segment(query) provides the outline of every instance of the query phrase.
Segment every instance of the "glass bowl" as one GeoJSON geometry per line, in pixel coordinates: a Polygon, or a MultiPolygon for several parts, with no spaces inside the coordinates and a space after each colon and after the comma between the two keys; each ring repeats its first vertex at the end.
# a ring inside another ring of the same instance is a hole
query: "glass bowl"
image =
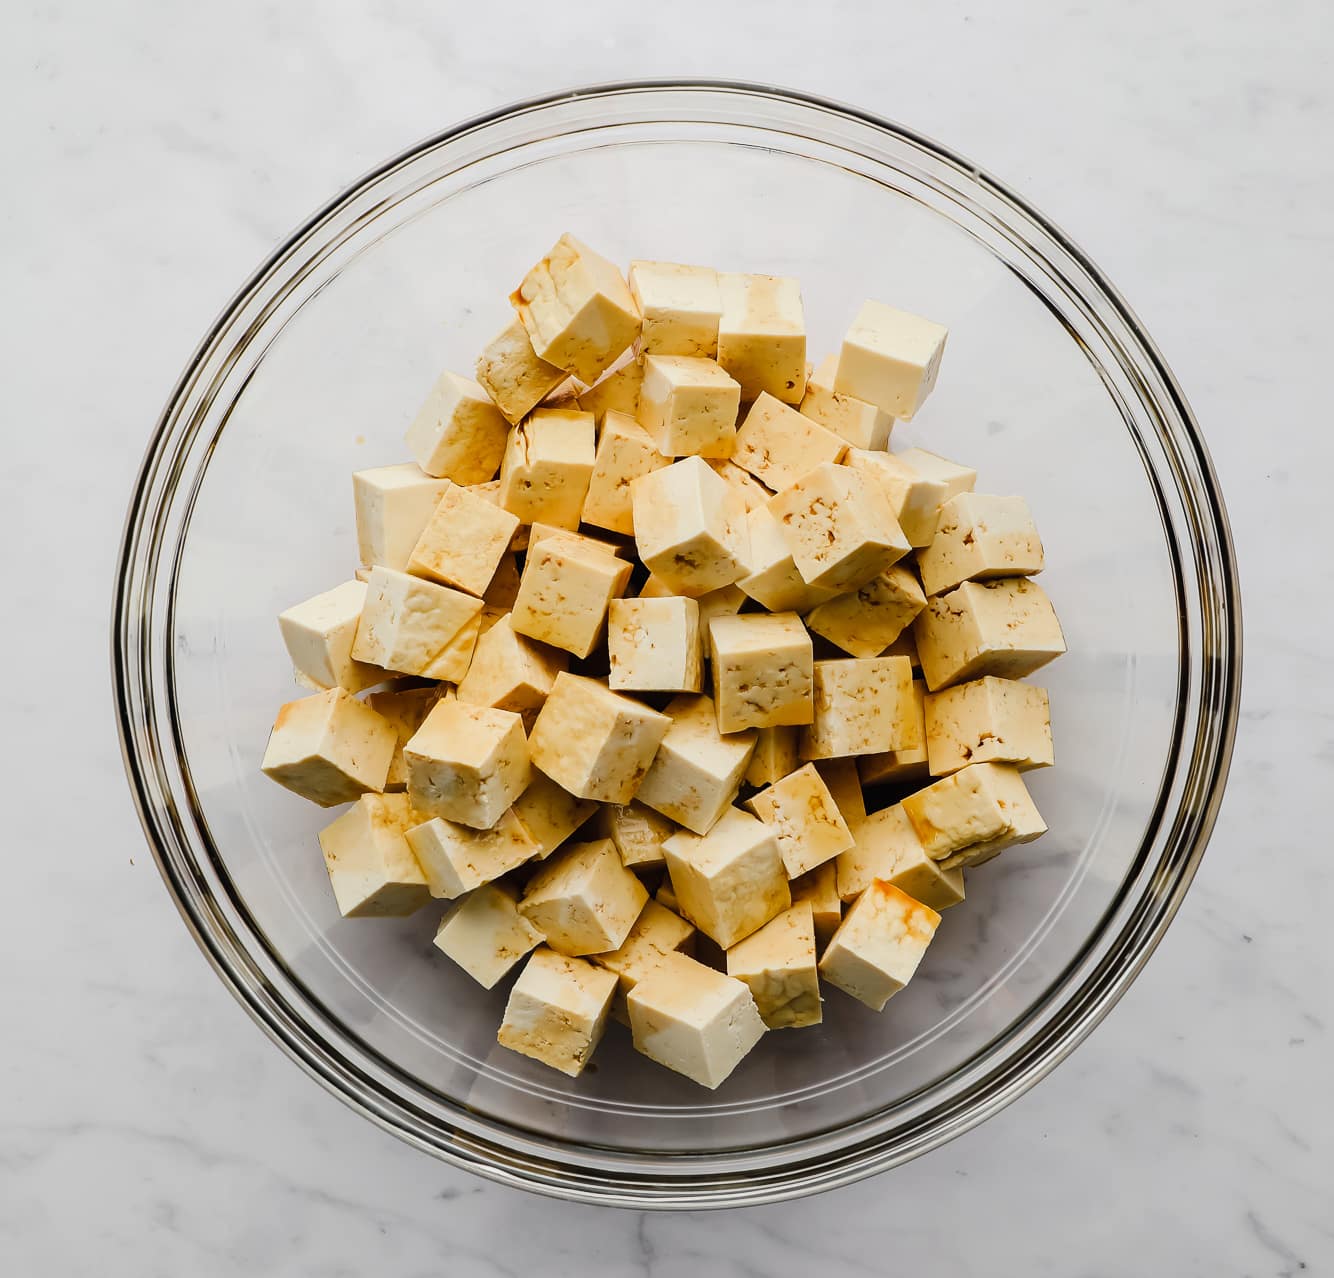
{"type": "Polygon", "coordinates": [[[114,659],[123,747],[141,815],[171,895],[219,975],[267,1034],[335,1095],[415,1146],[496,1180],[575,1199],[645,1207],[726,1207],[813,1193],[900,1163],[966,1130],[1029,1088],[1079,1043],[1133,980],[1181,902],[1216,816],[1234,735],[1240,672],[1238,589],[1224,510],[1198,429],[1169,370],[1116,292],[1060,231],[995,180],[937,145],[866,113],[758,85],[646,83],[601,87],[518,105],[432,137],[364,177],[299,228],[241,289],[192,357],[156,428],[128,515],[116,599],[114,659]],[[484,992],[432,949],[436,911],[399,921],[343,921],[336,913],[314,834],[329,817],[261,776],[259,764],[276,706],[296,695],[274,619],[279,609],[349,577],[357,561],[349,473],[404,459],[403,430],[441,368],[469,371],[479,347],[508,320],[507,290],[566,228],[621,262],[642,255],[799,277],[814,357],[834,348],[862,298],[876,297],[949,324],[951,334],[937,391],[894,444],[921,443],[979,468],[981,490],[1026,494],[1048,549],[1043,583],[1063,620],[1070,653],[1040,675],[1051,693],[1058,764],[1030,778],[1051,833],[971,874],[966,904],[949,911],[917,979],[878,1016],[833,991],[821,1029],[771,1034],[715,1094],[639,1058],[614,1025],[589,1072],[572,1081],[495,1045],[504,991],[484,992]]]}

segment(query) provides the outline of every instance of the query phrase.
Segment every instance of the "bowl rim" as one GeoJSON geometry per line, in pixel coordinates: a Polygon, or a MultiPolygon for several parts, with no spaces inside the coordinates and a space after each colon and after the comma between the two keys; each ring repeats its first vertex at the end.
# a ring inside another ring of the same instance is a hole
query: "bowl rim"
{"type": "Polygon", "coordinates": [[[806,92],[746,81],[658,78],[594,84],[515,101],[431,134],[364,173],[312,213],[278,244],[232,296],[197,345],[158,417],[132,490],[118,554],[111,631],[112,672],[122,757],[141,825],[167,889],[201,951],[247,1013],[285,1053],[345,1104],[416,1147],[491,1180],[565,1199],[639,1208],[717,1208],[775,1202],[851,1183],[937,1147],[990,1117],[1044,1078],[1092,1032],[1134,981],[1170,925],[1198,868],[1221,805],[1238,724],[1242,659],[1240,588],[1234,547],[1218,481],[1194,414],[1166,360],[1119,292],[1081,248],[1035,207],[985,170],[929,138],[877,114],[806,92]],[[1122,949],[1105,957],[1076,993],[1098,980],[1091,997],[1067,999],[1041,1038],[983,1080],[987,1089],[893,1133],[773,1165],[766,1173],[720,1171],[685,1156],[645,1176],[594,1151],[550,1141],[573,1161],[442,1125],[440,1119],[389,1096],[358,1063],[313,1048],[303,1014],[269,981],[219,911],[209,911],[168,849],[168,828],[177,816],[155,785],[162,777],[161,761],[144,750],[141,729],[155,730],[155,711],[141,696],[149,629],[140,625],[143,584],[135,578],[143,528],[161,452],[188,391],[220,337],[275,267],[315,229],[386,174],[463,135],[507,119],[585,99],[668,91],[759,98],[811,109],[865,125],[917,147],[1027,218],[1079,267],[1132,337],[1162,385],[1197,482],[1187,501],[1211,553],[1200,572],[1209,577],[1220,618],[1204,666],[1213,690],[1213,734],[1204,760],[1199,745],[1192,759],[1190,828],[1178,844],[1171,884],[1121,929],[1122,949]]]}

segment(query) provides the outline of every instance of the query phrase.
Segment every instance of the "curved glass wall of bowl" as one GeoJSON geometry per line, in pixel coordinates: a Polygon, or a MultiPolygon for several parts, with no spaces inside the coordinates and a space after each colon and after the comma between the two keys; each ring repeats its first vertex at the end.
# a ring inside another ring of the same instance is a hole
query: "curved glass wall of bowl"
{"type": "Polygon", "coordinates": [[[129,521],[117,621],[117,670],[128,762],[163,872],[203,949],[253,1017],[318,1079],[375,1120],[424,1148],[496,1178],[571,1197],[659,1206],[733,1205],[815,1191],[899,1162],[964,1130],[1020,1093],[1075,1046],[1131,980],[1180,902],[1213,821],[1234,729],[1240,646],[1234,571],[1222,507],[1189,411],[1151,344],[1091,266],[1038,216],[970,166],[893,126],[775,91],[704,85],[611,88],[516,108],[429,141],[361,181],[301,229],[244,288],[202,345],[165,411],[129,521]],[[258,767],[276,705],[296,695],[273,618],[283,607],[348,578],[357,561],[349,473],[406,457],[401,434],[441,368],[469,371],[477,350],[508,319],[507,288],[567,228],[622,262],[636,255],[795,275],[802,281],[813,358],[834,349],[861,299],[872,296],[946,322],[952,330],[937,391],[893,445],[919,444],[979,468],[981,489],[1026,495],[1048,549],[1044,584],[1064,622],[1070,653],[1036,678],[1051,689],[1058,766],[1030,778],[1051,833],[973,873],[915,981],[878,1016],[830,990],[821,1030],[770,1036],[714,1094],[638,1057],[619,1029],[607,1034],[592,1072],[570,1081],[495,1045],[503,999],[480,989],[431,948],[437,910],[402,921],[340,920],[314,836],[327,817],[263,778],[258,767]]]}

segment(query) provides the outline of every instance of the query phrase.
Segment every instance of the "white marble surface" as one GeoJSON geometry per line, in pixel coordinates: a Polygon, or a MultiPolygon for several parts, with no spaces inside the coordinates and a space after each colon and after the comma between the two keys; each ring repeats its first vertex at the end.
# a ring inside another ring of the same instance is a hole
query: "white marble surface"
{"type": "Polygon", "coordinates": [[[1329,679],[1329,299],[1334,292],[1331,25],[1323,0],[1267,7],[1126,0],[1114,6],[842,3],[836,24],[789,0],[725,6],[678,0],[669,12],[601,2],[569,7],[376,4],[178,6],[159,0],[10,6],[0,47],[0,131],[9,179],[0,204],[5,465],[0,494],[8,571],[0,745],[7,788],[0,938],[0,1253],[7,1274],[296,1275],[740,1274],[871,1273],[1117,1275],[1131,1273],[1287,1275],[1334,1268],[1334,1103],[1330,1097],[1334,888],[1325,804],[1334,762],[1334,682],[1329,679]],[[1222,824],[1179,920],[1129,996],[1070,1062],[996,1120],[902,1171],[799,1205],[686,1218],[563,1206],[478,1182],[397,1144],[316,1088],[252,1027],[203,962],[168,902],[130,809],[112,725],[106,640],[113,558],[124,504],[146,435],[176,372],[223,301],[273,243],[331,192],[387,154],[453,120],[538,90],[681,70],[790,84],[890,114],[986,163],[1066,227],[1112,275],[1160,342],[1203,421],[1231,508],[1246,590],[1248,656],[1244,720],[1222,824]]]}

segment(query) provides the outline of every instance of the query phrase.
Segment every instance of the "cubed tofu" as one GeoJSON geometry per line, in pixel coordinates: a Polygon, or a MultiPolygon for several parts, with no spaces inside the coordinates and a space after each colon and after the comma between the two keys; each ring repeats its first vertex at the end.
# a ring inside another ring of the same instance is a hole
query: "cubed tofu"
{"type": "Polygon", "coordinates": [[[603,638],[610,601],[624,593],[634,565],[589,543],[589,539],[560,535],[545,539],[529,549],[512,615],[514,631],[583,658],[588,656],[603,638]]]}
{"type": "Polygon", "coordinates": [[[826,784],[813,765],[807,764],[754,795],[746,805],[773,831],[788,878],[797,878],[853,846],[853,836],[826,784]]]}
{"type": "Polygon", "coordinates": [[[410,817],[407,798],[400,794],[365,794],[346,812],[319,832],[319,840],[339,911],[345,917],[402,917],[415,912],[431,900],[424,874],[406,841],[405,830],[410,817]]]}
{"type": "Polygon", "coordinates": [[[916,711],[912,693],[911,666],[905,657],[839,659],[814,662],[813,695],[814,719],[803,735],[798,749],[804,759],[821,759],[869,754],[907,747],[919,742],[916,711]]]}
{"type": "Polygon", "coordinates": [[[499,619],[479,638],[469,670],[458,686],[458,699],[463,703],[513,712],[523,716],[529,726],[549,694],[558,674],[567,668],[568,660],[566,653],[514,632],[510,616],[499,619]]]}
{"type": "Polygon", "coordinates": [[[564,234],[542,260],[531,269],[510,298],[539,358],[557,366],[587,385],[592,385],[639,336],[641,322],[638,307],[623,276],[613,263],[569,234],[564,234]]]}
{"type": "Polygon", "coordinates": [[[822,1016],[818,977],[814,920],[810,901],[804,901],[793,906],[729,949],[726,955],[727,975],[748,985],[764,1024],[769,1030],[819,1024],[822,1016]]]}
{"type": "Polygon", "coordinates": [[[490,883],[469,894],[447,910],[437,929],[433,944],[485,989],[491,989],[526,955],[543,942],[543,935],[518,912],[516,890],[508,884],[490,883]]]}
{"type": "Polygon", "coordinates": [[[1016,767],[998,763],[974,763],[904,798],[901,804],[927,854],[947,869],[963,865],[979,865],[1009,846],[1034,840],[1047,830],[1016,767]]]}
{"type": "Polygon", "coordinates": [[[914,899],[938,911],[962,901],[965,895],[962,870],[945,870],[928,855],[901,804],[894,804],[869,816],[859,828],[855,846],[838,856],[836,864],[838,894],[845,901],[854,900],[876,880],[889,882],[914,899]]]}
{"type": "Polygon", "coordinates": [[[790,890],[794,905],[805,902],[811,906],[817,948],[822,952],[842,921],[842,901],[838,892],[837,858],[823,864],[791,881],[790,890]]]}
{"type": "Polygon", "coordinates": [[[427,475],[448,478],[460,486],[489,481],[497,474],[504,452],[508,433],[508,423],[486,390],[474,380],[446,371],[440,376],[406,433],[406,443],[416,462],[427,475]]]}
{"type": "Polygon", "coordinates": [[[597,809],[597,803],[571,794],[535,768],[528,786],[515,802],[511,810],[536,844],[535,857],[542,859],[548,857],[587,822],[597,809]]]}
{"type": "Polygon", "coordinates": [[[924,728],[931,775],[944,776],[973,762],[1010,762],[1022,769],[1050,766],[1054,761],[1048,692],[1043,688],[995,677],[986,677],[926,696],[924,708],[924,728]]]}
{"type": "Polygon", "coordinates": [[[915,548],[927,547],[935,536],[940,509],[948,495],[948,486],[944,479],[927,477],[904,460],[906,454],[895,454],[884,451],[851,448],[846,455],[845,464],[877,483],[884,492],[909,544],[915,548]]]}
{"type": "Polygon", "coordinates": [[[856,590],[909,553],[910,548],[880,487],[857,472],[841,465],[826,462],[771,499],[770,506],[798,570],[805,582],[839,592],[856,590]]]}
{"type": "Polygon", "coordinates": [[[791,905],[788,883],[773,832],[753,815],[736,808],[728,808],[705,836],[682,830],[663,843],[673,889],[682,914],[725,950],[791,905]]]}
{"type": "Polygon", "coordinates": [[[606,833],[613,841],[625,866],[638,871],[666,864],[662,844],[678,830],[675,822],[636,800],[626,805],[608,805],[602,809],[606,833]]]}
{"type": "Polygon", "coordinates": [[[477,380],[510,424],[517,424],[550,393],[567,380],[566,371],[538,357],[521,319],[516,318],[488,343],[476,363],[477,380]]]}
{"type": "Polygon", "coordinates": [[[607,411],[597,445],[596,457],[582,511],[582,522],[632,536],[634,529],[631,487],[634,480],[667,466],[672,460],[659,452],[647,431],[632,418],[620,412],[607,411]]]}
{"type": "Polygon", "coordinates": [[[758,787],[770,785],[796,770],[800,765],[798,747],[800,727],[788,725],[759,729],[755,748],[744,778],[748,784],[758,787]]]}
{"type": "Polygon", "coordinates": [[[925,722],[925,683],[915,678],[912,685],[913,713],[911,724],[915,743],[893,750],[860,756],[856,761],[858,773],[863,785],[925,781],[929,776],[925,722]]]}
{"type": "Polygon", "coordinates": [[[497,1038],[500,1045],[546,1064],[572,1077],[580,1076],[604,1033],[617,981],[616,975],[582,959],[562,955],[544,946],[534,950],[510,993],[497,1038]]]}
{"type": "Polygon", "coordinates": [[[425,875],[432,897],[456,899],[501,877],[538,854],[538,845],[511,810],[504,813],[491,829],[479,830],[437,817],[411,827],[407,831],[407,840],[425,875]]]}
{"type": "Polygon", "coordinates": [[[752,400],[765,392],[786,403],[798,404],[804,396],[807,366],[805,325],[800,289],[795,279],[762,275],[725,273],[719,276],[721,306],[717,360],[741,385],[743,399],[752,400]]]}
{"type": "Polygon", "coordinates": [[[400,571],[405,570],[418,538],[449,484],[449,480],[429,476],[412,462],[359,471],[353,474],[354,507],[360,560],[367,567],[381,566],[400,571]]]}
{"type": "Polygon", "coordinates": [[[537,718],[528,744],[535,766],[569,792],[581,798],[626,805],[633,798],[672,722],[668,717],[589,678],[564,672],[557,676],[553,689],[537,718]]]}
{"type": "Polygon", "coordinates": [[[817,761],[815,765],[855,839],[860,827],[867,817],[864,795],[858,774],[857,760],[853,758],[836,758],[817,761]]]}
{"type": "Polygon", "coordinates": [[[822,978],[877,1011],[912,979],[940,923],[940,914],[888,883],[875,879],[853,903],[820,960],[819,973],[822,978]]]}
{"type": "Polygon", "coordinates": [[[569,539],[573,539],[574,543],[587,549],[596,550],[619,557],[625,558],[625,546],[620,542],[611,538],[600,538],[537,521],[528,528],[529,540],[526,549],[530,552],[548,538],[559,536],[569,539]]]}
{"type": "Polygon", "coordinates": [[[628,284],[642,315],[640,350],[645,354],[716,357],[722,306],[717,272],[711,268],[651,261],[635,260],[629,265],[628,284]]]}
{"type": "Polygon", "coordinates": [[[1017,577],[965,583],[949,593],[933,597],[914,623],[914,637],[927,687],[932,693],[956,683],[985,676],[1016,679],[1028,675],[1067,650],[1059,621],[1044,590],[1029,578],[1017,577]]]}
{"type": "Polygon", "coordinates": [[[454,699],[437,703],[402,752],[408,773],[407,790],[415,810],[426,816],[435,816],[476,829],[491,829],[528,785],[530,776],[529,754],[520,715],[507,711],[472,705],[454,699]]]}
{"type": "Polygon", "coordinates": [[[525,524],[542,522],[571,530],[577,529],[595,465],[595,419],[592,413],[569,409],[539,408],[511,430],[500,473],[500,504],[525,524]]]}
{"type": "Polygon", "coordinates": [[[881,655],[886,656],[903,656],[909,659],[915,672],[920,672],[921,666],[920,658],[917,652],[914,632],[910,629],[901,634],[881,655]]]}
{"type": "Polygon", "coordinates": [[[791,550],[776,517],[766,505],[749,510],[747,517],[750,548],[749,573],[736,584],[740,589],[767,609],[776,612],[791,611],[804,613],[837,596],[838,591],[808,584],[797,569],[791,550]]]}
{"type": "Polygon", "coordinates": [[[935,385],[948,331],[942,325],[872,300],[864,302],[842,344],[834,379],[834,390],[876,405],[898,419],[911,420],[935,385]]]}
{"type": "Polygon", "coordinates": [[[658,451],[668,457],[696,456],[730,458],[736,445],[736,425],[741,395],[740,385],[712,359],[693,356],[648,354],[643,359],[644,370],[639,397],[638,421],[650,434],[658,451]]]}
{"type": "Polygon", "coordinates": [[[708,832],[729,807],[738,791],[755,745],[756,735],[752,730],[723,735],[719,731],[714,703],[707,695],[675,697],[664,712],[673,720],[635,797],[642,803],[699,835],[708,832]]]}
{"type": "Polygon", "coordinates": [[[926,593],[934,595],[948,591],[966,580],[1030,575],[1040,572],[1044,565],[1043,547],[1027,505],[1022,497],[966,493],[951,498],[941,509],[937,532],[931,543],[917,552],[917,561],[926,593]]]}
{"type": "Polygon", "coordinates": [[[625,998],[641,978],[658,965],[664,955],[676,952],[688,953],[692,950],[695,936],[695,928],[674,912],[656,901],[650,900],[645,905],[622,945],[615,950],[591,956],[591,961],[618,975],[619,988],[613,1001],[612,1018],[629,1025],[625,998]]]}
{"type": "Polygon", "coordinates": [[[624,942],[649,897],[647,891],[634,874],[625,868],[613,843],[608,838],[568,846],[546,860],[530,880],[518,907],[522,915],[545,936],[547,943],[556,951],[573,957],[615,950],[624,942]]]}
{"type": "Polygon", "coordinates": [[[393,725],[343,689],[335,688],[282,705],[276,717],[261,765],[265,774],[291,791],[324,807],[331,807],[383,789],[397,739],[393,725]]]}
{"type": "Polygon", "coordinates": [[[711,469],[741,496],[744,508],[748,516],[755,509],[767,506],[768,501],[773,494],[764,484],[729,458],[706,458],[711,469]]]}
{"type": "Polygon", "coordinates": [[[900,563],[892,566],[856,590],[847,592],[814,608],[803,618],[811,633],[820,635],[855,657],[877,657],[911,624],[926,605],[926,596],[912,569],[900,563]]]}
{"type": "MultiPolygon", "coordinates": [[[[521,578],[516,555],[512,553],[506,553],[502,557],[493,577],[482,597],[486,609],[490,609],[497,613],[508,613],[516,600],[521,578]]],[[[483,633],[491,626],[484,621],[483,633]]],[[[492,616],[491,625],[496,619],[492,616]]]]}
{"type": "Polygon", "coordinates": [[[977,477],[976,470],[959,464],[929,451],[914,447],[899,452],[896,457],[924,482],[942,485],[941,504],[960,493],[974,490],[977,477]]]}
{"type": "Polygon", "coordinates": [[[453,694],[437,685],[422,687],[388,690],[369,693],[365,703],[393,726],[396,734],[396,743],[384,786],[386,792],[400,792],[406,790],[407,772],[402,752],[403,748],[420,727],[427,715],[441,697],[453,694]]]}
{"type": "Polygon", "coordinates": [[[467,672],[480,628],[476,622],[483,602],[468,594],[394,570],[377,566],[371,574],[352,652],[354,658],[406,674],[457,682],[467,672]]]}
{"type": "Polygon", "coordinates": [[[793,613],[718,615],[709,622],[710,659],[719,731],[730,734],[749,728],[810,724],[814,718],[813,687],[813,647],[801,619],[793,613]]]}
{"type": "Polygon", "coordinates": [[[808,379],[806,393],[800,404],[800,412],[842,438],[849,445],[857,449],[886,450],[895,419],[879,406],[839,392],[834,387],[838,357],[832,354],[818,365],[808,379]]]}
{"type": "Polygon", "coordinates": [[[280,631],[295,671],[304,676],[311,688],[323,690],[337,686],[354,693],[383,682],[391,675],[379,666],[357,661],[352,655],[352,648],[366,595],[366,584],[353,579],[285,610],[278,617],[280,631]]]}
{"type": "Polygon", "coordinates": [[[608,645],[610,667],[609,684],[612,689],[675,692],[700,692],[702,685],[702,659],[698,601],[690,598],[674,596],[665,598],[612,599],[609,610],[608,645]]]}
{"type": "Polygon", "coordinates": [[[655,901],[674,912],[679,912],[680,907],[671,883],[669,874],[659,886],[654,896],[655,901]]]}
{"type": "Polygon", "coordinates": [[[605,426],[607,415],[612,412],[637,420],[639,397],[643,374],[643,363],[636,359],[630,359],[620,367],[615,367],[602,377],[596,384],[580,393],[578,400],[579,408],[594,414],[599,424],[605,426]]]}
{"type": "Polygon", "coordinates": [[[755,399],[737,432],[732,460],[776,493],[787,489],[822,464],[838,462],[847,450],[847,441],[768,393],[762,393],[755,399]]]}
{"type": "Polygon", "coordinates": [[[422,532],[409,558],[408,572],[480,597],[487,591],[519,525],[516,516],[464,487],[450,482],[422,532]]]}
{"type": "Polygon", "coordinates": [[[717,1089],[763,1036],[766,1028],[747,985],[681,954],[666,954],[628,993],[627,1006],[634,1046],[644,1055],[710,1089],[717,1089]]]}

